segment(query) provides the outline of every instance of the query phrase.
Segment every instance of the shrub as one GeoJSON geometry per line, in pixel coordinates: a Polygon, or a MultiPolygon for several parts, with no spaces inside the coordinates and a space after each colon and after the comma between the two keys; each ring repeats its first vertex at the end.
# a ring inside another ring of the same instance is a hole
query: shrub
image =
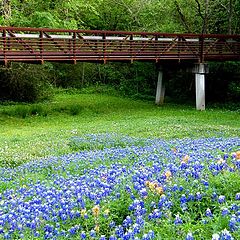
{"type": "Polygon", "coordinates": [[[40,101],[45,99],[49,99],[52,95],[52,87],[48,79],[50,76],[47,66],[35,66],[24,64],[19,64],[13,63],[10,68],[1,69],[0,74],[0,83],[2,87],[2,90],[0,94],[0,100],[8,100],[22,102],[33,102],[40,101]]]}

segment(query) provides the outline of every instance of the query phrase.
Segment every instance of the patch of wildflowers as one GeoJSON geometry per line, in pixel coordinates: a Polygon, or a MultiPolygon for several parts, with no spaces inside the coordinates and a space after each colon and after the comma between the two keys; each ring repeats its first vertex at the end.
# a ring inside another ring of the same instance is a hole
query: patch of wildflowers
{"type": "MultiPolygon", "coordinates": [[[[52,239],[73,237],[78,236],[82,239],[97,238],[105,234],[103,239],[110,235],[109,239],[152,239],[158,235],[145,231],[158,224],[164,229],[166,222],[178,225],[186,223],[179,215],[172,217],[179,210],[183,216],[188,215],[190,210],[200,216],[213,217],[210,209],[214,210],[214,218],[222,214],[227,220],[229,233],[219,230],[220,237],[225,240],[231,234],[236,234],[239,228],[240,216],[239,208],[240,193],[226,192],[220,188],[212,187],[211,179],[217,177],[225,177],[224,173],[237,175],[240,168],[240,162],[235,151],[232,157],[227,153],[239,147],[239,138],[232,139],[190,139],[165,141],[161,140],[145,140],[146,145],[142,146],[129,145],[125,144],[125,148],[116,147],[113,143],[109,143],[111,147],[97,150],[84,151],[72,154],[27,163],[14,169],[0,169],[0,180],[7,186],[16,186],[12,189],[8,188],[0,193],[0,238],[12,238],[15,233],[21,234],[27,232],[33,233],[30,237],[52,239]],[[46,173],[45,180],[34,181],[25,177],[32,174],[37,176],[46,173]],[[231,206],[224,210],[223,206],[231,206]],[[176,150],[172,151],[172,145],[176,150]],[[77,221],[81,225],[75,225],[77,221]],[[24,180],[24,185],[20,182],[24,180]],[[121,216],[127,216],[122,219],[121,216]]],[[[191,233],[181,231],[178,238],[192,237],[191,233]]],[[[210,220],[205,217],[196,223],[202,228],[203,220],[209,224],[210,220]]],[[[98,139],[93,135],[89,139],[94,140],[98,139]]],[[[213,236],[210,229],[207,237],[213,236]]],[[[178,237],[177,232],[173,232],[173,236],[178,237]]],[[[211,228],[215,223],[211,221],[211,228]]]]}

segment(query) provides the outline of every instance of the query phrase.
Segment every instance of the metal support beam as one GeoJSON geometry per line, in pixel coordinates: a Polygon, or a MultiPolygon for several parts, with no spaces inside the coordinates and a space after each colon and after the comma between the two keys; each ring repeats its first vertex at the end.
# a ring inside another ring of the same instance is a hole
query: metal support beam
{"type": "Polygon", "coordinates": [[[158,105],[163,105],[164,101],[165,91],[165,87],[163,83],[163,71],[161,67],[158,74],[158,79],[156,93],[156,98],[155,103],[158,105]]]}
{"type": "Polygon", "coordinates": [[[199,110],[205,110],[205,73],[206,75],[205,65],[202,63],[201,63],[197,65],[195,69],[195,77],[196,95],[196,109],[199,110]]]}

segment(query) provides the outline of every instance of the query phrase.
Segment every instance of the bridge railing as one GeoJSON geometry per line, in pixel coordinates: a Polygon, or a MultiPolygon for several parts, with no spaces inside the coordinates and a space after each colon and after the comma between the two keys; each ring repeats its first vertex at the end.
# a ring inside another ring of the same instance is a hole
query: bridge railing
{"type": "Polygon", "coordinates": [[[28,28],[0,27],[0,62],[6,63],[11,61],[43,63],[45,61],[68,61],[72,62],[83,61],[94,61],[98,62],[115,61],[149,61],[176,60],[188,60],[202,62],[212,60],[240,60],[240,35],[209,35],[187,34],[152,33],[142,32],[107,31],[89,30],[64,30],[60,29],[28,28]]]}

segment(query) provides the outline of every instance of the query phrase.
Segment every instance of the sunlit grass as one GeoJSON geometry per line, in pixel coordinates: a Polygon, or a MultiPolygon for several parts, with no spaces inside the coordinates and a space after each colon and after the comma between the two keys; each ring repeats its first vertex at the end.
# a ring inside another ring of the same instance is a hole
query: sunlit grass
{"type": "Polygon", "coordinates": [[[51,102],[40,103],[32,105],[23,104],[5,105],[0,106],[0,160],[2,165],[8,164],[15,165],[33,159],[41,158],[51,155],[59,155],[73,151],[69,145],[70,138],[74,136],[79,136],[90,133],[114,133],[132,136],[134,137],[170,139],[175,138],[193,138],[206,137],[239,136],[240,128],[240,116],[239,112],[208,109],[204,112],[196,111],[194,106],[175,105],[167,104],[161,107],[155,106],[153,102],[139,101],[118,97],[96,94],[69,94],[64,93],[57,94],[51,102]]]}

